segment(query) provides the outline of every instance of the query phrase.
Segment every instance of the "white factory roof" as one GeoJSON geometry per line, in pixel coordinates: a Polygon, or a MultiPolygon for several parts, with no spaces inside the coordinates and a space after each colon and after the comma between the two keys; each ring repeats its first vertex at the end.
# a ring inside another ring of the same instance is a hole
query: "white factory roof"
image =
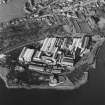
{"type": "Polygon", "coordinates": [[[34,49],[32,49],[24,47],[19,57],[20,62],[21,61],[26,61],[27,62],[31,61],[32,55],[33,57],[34,49]]]}
{"type": "Polygon", "coordinates": [[[52,49],[56,40],[56,38],[46,38],[44,41],[43,45],[41,49],[41,51],[45,51],[50,52],[52,49]]]}
{"type": "Polygon", "coordinates": [[[23,55],[24,60],[28,62],[31,61],[32,56],[34,52],[34,49],[27,49],[25,52],[24,57],[23,55]]]}

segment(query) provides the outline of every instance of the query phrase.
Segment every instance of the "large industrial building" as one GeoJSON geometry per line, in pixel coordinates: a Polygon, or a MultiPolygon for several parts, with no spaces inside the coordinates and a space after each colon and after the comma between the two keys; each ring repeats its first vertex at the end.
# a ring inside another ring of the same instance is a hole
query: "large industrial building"
{"type": "Polygon", "coordinates": [[[89,38],[91,37],[87,36],[83,36],[85,37],[80,38],[82,37],[75,38],[77,37],[73,38],[69,37],[65,38],[58,38],[60,37],[54,38],[46,38],[43,42],[39,50],[37,50],[33,48],[32,49],[27,47],[24,47],[19,57],[19,61],[21,62],[25,62],[25,64],[29,64],[29,69],[37,71],[44,71],[45,69],[45,65],[50,65],[54,66],[58,64],[62,66],[73,67],[75,63],[80,59],[77,58],[80,58],[82,54],[87,52],[84,50],[86,50],[89,43],[89,38]]]}

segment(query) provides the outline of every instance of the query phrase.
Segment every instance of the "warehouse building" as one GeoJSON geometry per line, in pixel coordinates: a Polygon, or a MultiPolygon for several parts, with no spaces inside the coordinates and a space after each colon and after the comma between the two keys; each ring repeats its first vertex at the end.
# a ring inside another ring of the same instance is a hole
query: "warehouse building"
{"type": "Polygon", "coordinates": [[[22,62],[31,62],[32,57],[34,53],[34,49],[32,49],[24,47],[19,57],[19,61],[22,62]]]}

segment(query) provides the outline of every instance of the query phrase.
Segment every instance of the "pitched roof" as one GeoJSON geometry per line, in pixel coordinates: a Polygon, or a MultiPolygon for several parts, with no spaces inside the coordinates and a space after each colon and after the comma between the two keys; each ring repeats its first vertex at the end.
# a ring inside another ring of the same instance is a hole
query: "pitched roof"
{"type": "Polygon", "coordinates": [[[80,27],[82,33],[91,33],[92,30],[88,23],[85,21],[80,22],[78,23],[80,27]]]}
{"type": "Polygon", "coordinates": [[[85,21],[80,21],[75,19],[71,19],[72,22],[76,31],[76,33],[91,33],[92,30],[88,23],[85,21]]]}

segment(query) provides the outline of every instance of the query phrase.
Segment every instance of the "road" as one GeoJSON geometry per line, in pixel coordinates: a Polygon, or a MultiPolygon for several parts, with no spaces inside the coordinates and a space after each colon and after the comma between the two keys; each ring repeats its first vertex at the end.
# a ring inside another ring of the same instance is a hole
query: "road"
{"type": "Polygon", "coordinates": [[[38,41],[43,40],[43,39],[42,35],[39,39],[34,39],[29,41],[30,42],[22,43],[21,43],[17,45],[12,48],[8,48],[1,51],[0,54],[5,54],[13,51],[22,47],[29,45],[33,43],[35,43],[36,40],[38,41]]]}

